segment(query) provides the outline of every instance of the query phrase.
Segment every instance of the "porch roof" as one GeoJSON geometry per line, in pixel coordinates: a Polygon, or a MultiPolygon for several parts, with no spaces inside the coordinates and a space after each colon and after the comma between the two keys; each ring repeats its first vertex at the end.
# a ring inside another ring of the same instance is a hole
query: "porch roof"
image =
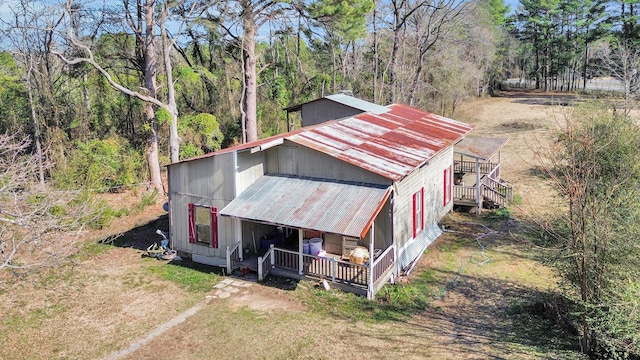
{"type": "Polygon", "coordinates": [[[391,188],[378,185],[338,182],[316,179],[282,176],[264,175],[220,211],[221,215],[293,228],[313,230],[360,238],[365,236],[374,220],[386,202],[391,192],[391,188]]]}
{"type": "Polygon", "coordinates": [[[496,154],[508,143],[509,139],[499,138],[469,137],[464,138],[454,146],[454,152],[481,160],[486,161],[492,158],[496,154]]]}

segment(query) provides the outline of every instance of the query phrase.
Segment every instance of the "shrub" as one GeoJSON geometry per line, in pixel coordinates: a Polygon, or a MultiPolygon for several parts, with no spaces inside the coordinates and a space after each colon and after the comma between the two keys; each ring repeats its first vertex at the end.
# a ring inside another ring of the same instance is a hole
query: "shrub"
{"type": "Polygon", "coordinates": [[[223,141],[224,137],[219,124],[215,116],[205,113],[183,117],[178,124],[178,131],[183,142],[181,146],[180,158],[187,158],[220,149],[223,141]]]}
{"type": "Polygon", "coordinates": [[[59,188],[68,189],[94,189],[99,192],[111,191],[120,187],[138,182],[143,162],[142,155],[132,149],[125,139],[115,136],[102,140],[91,140],[87,142],[76,142],[74,148],[70,150],[66,157],[66,163],[58,164],[53,172],[55,183],[59,188]]]}

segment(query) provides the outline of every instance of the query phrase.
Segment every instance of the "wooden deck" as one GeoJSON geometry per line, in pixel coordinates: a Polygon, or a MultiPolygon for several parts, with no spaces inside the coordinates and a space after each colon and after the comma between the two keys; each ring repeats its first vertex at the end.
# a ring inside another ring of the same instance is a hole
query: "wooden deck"
{"type": "Polygon", "coordinates": [[[506,207],[512,198],[513,192],[512,186],[506,181],[500,177],[500,164],[496,164],[489,162],[479,162],[479,163],[468,161],[454,161],[454,172],[458,180],[453,187],[453,200],[455,205],[474,207],[481,203],[485,204],[492,207],[506,207]],[[480,177],[480,184],[476,183],[480,177]]]}

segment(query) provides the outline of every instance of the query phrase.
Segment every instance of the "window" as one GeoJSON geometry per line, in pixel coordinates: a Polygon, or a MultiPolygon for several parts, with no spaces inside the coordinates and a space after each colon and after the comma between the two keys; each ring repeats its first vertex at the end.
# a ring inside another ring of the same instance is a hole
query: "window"
{"type": "Polygon", "coordinates": [[[420,231],[424,230],[424,188],[413,194],[413,237],[415,238],[420,231]]]}
{"type": "Polygon", "coordinates": [[[210,247],[218,248],[218,223],[217,218],[218,212],[217,208],[189,204],[188,207],[189,229],[189,242],[191,243],[206,244],[212,246],[210,247]]]}
{"type": "Polygon", "coordinates": [[[453,171],[452,166],[448,166],[450,167],[447,169],[445,168],[443,172],[444,173],[443,180],[444,187],[443,190],[443,206],[445,206],[452,200],[453,196],[452,191],[453,193],[453,171]]]}

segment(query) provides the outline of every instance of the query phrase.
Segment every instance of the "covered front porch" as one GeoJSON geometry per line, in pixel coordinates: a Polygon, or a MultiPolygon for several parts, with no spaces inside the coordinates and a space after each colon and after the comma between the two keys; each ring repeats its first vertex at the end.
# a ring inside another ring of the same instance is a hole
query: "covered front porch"
{"type": "Polygon", "coordinates": [[[364,295],[371,299],[393,277],[396,255],[396,248],[392,241],[388,212],[390,207],[391,188],[382,186],[348,183],[324,180],[265,175],[222,210],[220,214],[235,218],[242,229],[234,247],[227,248],[227,270],[231,272],[243,263],[247,246],[259,255],[255,264],[259,280],[263,280],[269,274],[293,278],[307,278],[327,281],[342,289],[364,295]],[[262,235],[255,239],[255,229],[260,229],[262,235]]]}
{"type": "Polygon", "coordinates": [[[467,137],[454,146],[454,171],[453,200],[455,205],[474,207],[479,214],[483,207],[490,208],[506,207],[512,198],[513,190],[509,182],[501,177],[501,149],[508,143],[509,139],[493,138],[467,137]]]}

